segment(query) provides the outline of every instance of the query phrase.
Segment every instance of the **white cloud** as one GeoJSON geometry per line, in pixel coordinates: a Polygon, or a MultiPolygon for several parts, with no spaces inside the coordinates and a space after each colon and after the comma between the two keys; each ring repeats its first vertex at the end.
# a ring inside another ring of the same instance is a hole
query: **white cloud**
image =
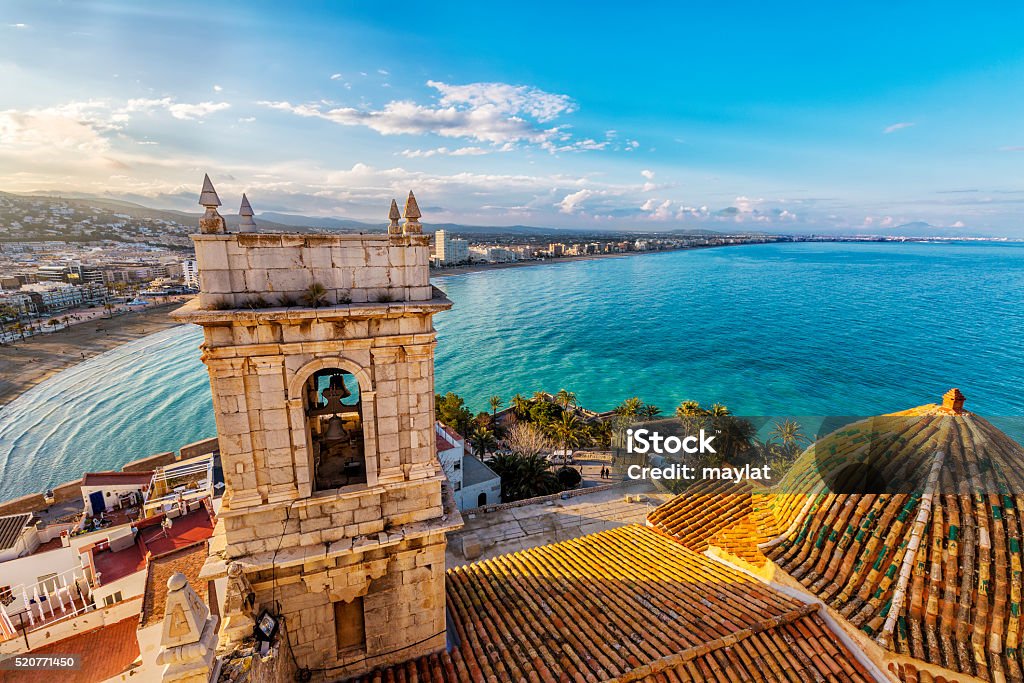
{"type": "Polygon", "coordinates": [[[18,29],[24,29],[28,27],[28,25],[24,23],[11,23],[13,24],[8,24],[8,27],[18,29]]]}
{"type": "Polygon", "coordinates": [[[559,202],[555,206],[559,207],[560,212],[566,214],[572,214],[582,210],[582,204],[588,199],[594,196],[594,192],[588,189],[582,189],[578,191],[567,195],[559,202]]]}
{"type": "Polygon", "coordinates": [[[388,76],[391,74],[385,69],[379,69],[378,68],[377,73],[383,76],[388,76]]]}
{"type": "Polygon", "coordinates": [[[674,217],[672,210],[672,200],[666,200],[659,202],[654,199],[647,199],[640,208],[644,211],[649,212],[651,220],[668,220],[674,217]]]}
{"type": "Polygon", "coordinates": [[[966,227],[966,225],[963,221],[959,220],[956,220],[951,226],[951,227],[956,228],[961,228],[966,227]]]}
{"type": "Polygon", "coordinates": [[[426,150],[416,149],[417,150],[407,149],[401,152],[401,155],[408,158],[428,158],[439,155],[444,156],[476,156],[489,154],[495,151],[503,151],[501,150],[491,150],[473,146],[469,146],[454,149],[450,149],[446,147],[440,147],[433,149],[426,150]]]}
{"type": "Polygon", "coordinates": [[[220,92],[223,90],[222,86],[216,84],[214,85],[213,86],[213,90],[216,92],[220,92]]]}
{"type": "Polygon", "coordinates": [[[913,122],[899,122],[890,125],[883,129],[883,133],[888,134],[917,125],[913,122]]]}
{"type": "Polygon", "coordinates": [[[239,124],[240,123],[251,123],[255,121],[256,121],[256,117],[251,116],[249,117],[242,117],[238,119],[239,124]]]}
{"type": "Polygon", "coordinates": [[[652,171],[647,169],[641,170],[641,174],[646,180],[651,180],[655,177],[655,173],[652,171]]]}
{"type": "Polygon", "coordinates": [[[123,110],[125,112],[150,112],[157,109],[163,109],[170,113],[172,117],[182,120],[197,120],[219,111],[230,109],[230,104],[226,102],[214,102],[184,103],[176,102],[171,96],[157,99],[135,99],[129,100],[123,110]]]}
{"type": "Polygon", "coordinates": [[[338,80],[342,78],[342,74],[340,73],[335,73],[330,76],[330,80],[338,80]]]}
{"type": "Polygon", "coordinates": [[[416,135],[431,134],[449,138],[462,138],[495,145],[516,144],[534,144],[553,152],[580,149],[601,149],[607,144],[590,139],[575,141],[561,127],[547,125],[560,116],[574,112],[577,107],[567,95],[549,93],[533,87],[498,83],[476,83],[456,85],[430,80],[427,85],[437,91],[436,102],[424,105],[410,100],[394,100],[377,109],[371,108],[342,107],[328,108],[319,103],[292,104],[286,101],[264,101],[259,104],[300,116],[321,118],[342,125],[367,127],[383,135],[416,135]]]}

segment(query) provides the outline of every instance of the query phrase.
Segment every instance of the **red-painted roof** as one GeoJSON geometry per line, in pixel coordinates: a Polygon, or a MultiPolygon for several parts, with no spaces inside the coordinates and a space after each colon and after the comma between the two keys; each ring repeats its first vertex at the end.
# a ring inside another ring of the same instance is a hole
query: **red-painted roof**
{"type": "Polygon", "coordinates": [[[137,542],[136,543],[131,546],[120,551],[114,552],[108,549],[93,552],[93,560],[95,568],[100,574],[101,585],[108,585],[117,580],[144,569],[147,563],[146,558],[137,542]]]}
{"type": "Polygon", "coordinates": [[[74,671],[20,671],[8,677],[0,675],[0,680],[16,681],[20,683],[53,683],[58,680],[62,683],[92,683],[114,677],[128,669],[138,658],[140,653],[136,633],[139,617],[134,616],[127,619],[48,644],[32,651],[32,655],[60,655],[75,654],[81,656],[81,668],[74,671]]]}
{"type": "Polygon", "coordinates": [[[442,435],[436,434],[436,448],[438,453],[455,448],[454,446],[441,436],[442,435]]]}
{"type": "Polygon", "coordinates": [[[112,472],[85,473],[83,480],[82,486],[108,486],[147,485],[151,483],[153,472],[112,472]]]}
{"type": "Polygon", "coordinates": [[[141,529],[140,534],[147,550],[156,558],[179,549],[195,545],[210,538],[213,533],[214,523],[209,514],[203,506],[183,517],[173,518],[170,530],[165,530],[160,524],[141,529]]]}

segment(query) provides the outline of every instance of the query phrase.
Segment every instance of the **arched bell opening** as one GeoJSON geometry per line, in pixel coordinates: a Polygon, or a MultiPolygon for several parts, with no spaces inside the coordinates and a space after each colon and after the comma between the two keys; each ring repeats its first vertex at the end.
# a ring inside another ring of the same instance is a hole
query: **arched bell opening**
{"type": "Polygon", "coordinates": [[[306,417],[311,441],[313,469],[313,491],[324,491],[367,482],[367,472],[363,434],[363,412],[358,381],[352,373],[336,368],[318,370],[306,381],[305,388],[306,417]]]}

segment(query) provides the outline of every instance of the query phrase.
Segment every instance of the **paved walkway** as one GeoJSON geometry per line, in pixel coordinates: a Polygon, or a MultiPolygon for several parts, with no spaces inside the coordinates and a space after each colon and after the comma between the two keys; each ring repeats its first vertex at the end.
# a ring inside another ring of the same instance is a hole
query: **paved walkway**
{"type": "Polygon", "coordinates": [[[605,491],[546,503],[542,503],[484,514],[464,515],[464,529],[449,535],[446,561],[449,568],[537,546],[561,541],[633,523],[644,523],[647,513],[670,497],[657,491],[647,482],[635,482],[605,491]],[[480,556],[468,561],[463,554],[463,543],[467,536],[469,543],[478,542],[481,550],[480,556]],[[643,495],[643,502],[625,502],[627,496],[643,495]]]}

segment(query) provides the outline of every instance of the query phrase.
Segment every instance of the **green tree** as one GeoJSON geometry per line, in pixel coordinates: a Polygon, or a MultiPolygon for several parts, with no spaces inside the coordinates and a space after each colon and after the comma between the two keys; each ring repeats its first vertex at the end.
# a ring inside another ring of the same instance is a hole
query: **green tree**
{"type": "Polygon", "coordinates": [[[436,394],[435,399],[435,416],[437,420],[454,429],[464,436],[468,434],[473,417],[462,398],[453,392],[449,392],[444,395],[436,394]]]}
{"type": "Polygon", "coordinates": [[[747,420],[733,416],[726,406],[716,403],[708,411],[711,426],[716,432],[722,446],[718,453],[721,460],[731,461],[741,453],[751,447],[756,430],[753,424],[747,420]]]}
{"type": "Polygon", "coordinates": [[[525,420],[529,419],[530,413],[530,409],[532,405],[531,401],[521,394],[517,393],[512,398],[510,404],[513,412],[519,420],[525,420]]]}
{"type": "Polygon", "coordinates": [[[644,404],[638,412],[639,417],[646,420],[652,420],[662,411],[656,405],[648,404],[644,404]]]}
{"type": "Polygon", "coordinates": [[[555,421],[561,415],[562,411],[558,406],[545,400],[534,403],[530,409],[530,421],[535,423],[545,428],[555,421]]]}
{"type": "Polygon", "coordinates": [[[581,445],[586,433],[584,425],[579,420],[576,415],[569,412],[563,412],[558,420],[552,423],[551,431],[556,440],[566,452],[573,450],[581,445]]]}
{"type": "Polygon", "coordinates": [[[603,449],[607,449],[611,447],[612,436],[614,431],[613,423],[609,420],[602,420],[602,421],[592,424],[590,428],[590,432],[591,440],[599,447],[603,449]]]}
{"type": "Polygon", "coordinates": [[[773,429],[769,435],[769,442],[773,442],[778,444],[785,450],[787,454],[794,454],[804,446],[810,443],[810,439],[803,433],[801,425],[795,421],[787,418],[780,422],[775,422],[773,429]]]}
{"type": "Polygon", "coordinates": [[[481,425],[477,424],[470,434],[470,439],[473,449],[474,454],[478,457],[482,459],[490,449],[492,451],[496,444],[496,440],[493,431],[481,425]]]}
{"type": "Polygon", "coordinates": [[[629,418],[634,418],[638,416],[643,403],[639,397],[632,397],[625,400],[614,409],[613,412],[618,415],[629,418]]]}
{"type": "Polygon", "coordinates": [[[554,402],[565,411],[569,410],[569,408],[577,405],[577,398],[575,392],[570,392],[563,388],[558,391],[554,398],[554,402]]]}
{"type": "Polygon", "coordinates": [[[494,395],[489,398],[489,404],[492,410],[492,418],[496,418],[496,413],[502,406],[503,402],[500,396],[494,395]]]}
{"type": "Polygon", "coordinates": [[[502,454],[494,456],[487,461],[488,466],[501,478],[502,501],[509,502],[557,493],[562,489],[557,477],[549,468],[547,460],[540,455],[526,456],[515,454],[502,454]]]}

